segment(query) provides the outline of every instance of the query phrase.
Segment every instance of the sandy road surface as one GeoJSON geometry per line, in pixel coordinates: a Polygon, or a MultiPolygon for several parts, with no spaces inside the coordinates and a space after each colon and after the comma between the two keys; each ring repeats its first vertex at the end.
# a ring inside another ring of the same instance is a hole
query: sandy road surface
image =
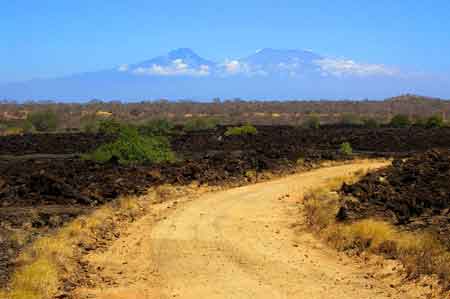
{"type": "Polygon", "coordinates": [[[299,206],[293,196],[287,198],[286,194],[302,192],[319,185],[329,179],[362,169],[381,167],[381,163],[374,162],[325,168],[276,180],[205,195],[196,200],[182,204],[161,221],[155,222],[155,215],[149,215],[134,223],[129,229],[107,252],[94,254],[88,258],[93,265],[97,264],[105,281],[104,287],[77,290],[80,298],[122,299],[183,298],[209,299],[216,298],[313,298],[359,298],[423,298],[424,294],[414,290],[406,291],[393,284],[398,282],[394,274],[386,281],[373,274],[373,270],[327,248],[309,234],[293,229],[293,225],[299,221],[299,206]],[[115,284],[108,284],[108,277],[114,280],[115,284]]]}

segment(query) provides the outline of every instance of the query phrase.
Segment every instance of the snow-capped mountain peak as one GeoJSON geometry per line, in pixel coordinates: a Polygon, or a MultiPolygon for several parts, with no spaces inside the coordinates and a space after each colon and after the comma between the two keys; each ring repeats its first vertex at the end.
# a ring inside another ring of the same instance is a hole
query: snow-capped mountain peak
{"type": "Polygon", "coordinates": [[[122,65],[110,70],[77,74],[63,78],[33,81],[0,86],[0,97],[20,98],[97,97],[125,98],[146,96],[151,97],[169,97],[241,96],[266,97],[271,96],[292,97],[312,95],[324,95],[337,94],[339,90],[344,94],[357,94],[366,97],[391,88],[396,90],[393,94],[406,92],[400,86],[405,86],[399,70],[379,64],[359,63],[349,59],[326,57],[309,50],[289,50],[265,48],[247,56],[216,62],[204,58],[188,48],[181,48],[139,63],[122,65]],[[367,91],[375,89],[372,94],[367,91]]]}

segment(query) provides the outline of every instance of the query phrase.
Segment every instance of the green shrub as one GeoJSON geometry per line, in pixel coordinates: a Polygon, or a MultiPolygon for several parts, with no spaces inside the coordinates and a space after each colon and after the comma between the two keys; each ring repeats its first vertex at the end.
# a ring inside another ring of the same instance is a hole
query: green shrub
{"type": "Polygon", "coordinates": [[[105,120],[105,118],[99,118],[95,115],[89,114],[90,115],[85,115],[80,118],[80,129],[82,132],[91,133],[97,133],[99,130],[99,126],[101,119],[105,120]]]}
{"type": "Polygon", "coordinates": [[[22,135],[24,132],[25,134],[24,130],[20,127],[11,127],[13,126],[9,127],[4,131],[4,135],[22,135]]]}
{"type": "Polygon", "coordinates": [[[314,114],[310,114],[305,121],[304,124],[307,128],[316,129],[318,129],[320,126],[320,119],[318,115],[314,114]]]}
{"type": "Polygon", "coordinates": [[[407,127],[411,125],[411,122],[408,116],[407,115],[397,114],[392,118],[390,122],[390,126],[400,128],[407,127]]]}
{"type": "Polygon", "coordinates": [[[373,118],[368,118],[363,120],[363,124],[365,127],[372,128],[376,128],[380,126],[380,124],[378,120],[373,118]]]}
{"type": "Polygon", "coordinates": [[[103,134],[112,135],[119,134],[125,125],[118,121],[113,118],[109,118],[102,120],[98,121],[98,132],[103,134]]]}
{"type": "Polygon", "coordinates": [[[349,142],[345,142],[340,145],[339,153],[340,152],[342,154],[347,155],[351,155],[353,151],[350,143],[349,142]]]}
{"type": "Polygon", "coordinates": [[[197,118],[192,118],[187,121],[184,125],[184,129],[187,131],[198,131],[203,130],[214,129],[218,126],[218,121],[216,119],[212,118],[205,118],[195,117],[197,118]]]}
{"type": "Polygon", "coordinates": [[[421,117],[417,118],[414,121],[414,125],[424,127],[427,125],[427,118],[421,117]]]}
{"type": "Polygon", "coordinates": [[[141,136],[136,128],[124,126],[119,131],[117,140],[111,143],[103,145],[87,156],[86,158],[102,163],[107,162],[114,158],[116,158],[120,164],[151,163],[158,163],[171,161],[175,161],[175,155],[170,148],[170,144],[167,138],[162,136],[141,136]]]}
{"type": "Polygon", "coordinates": [[[96,121],[87,121],[89,122],[84,122],[81,126],[81,131],[85,132],[86,133],[94,133],[98,132],[99,126],[98,122],[96,121]]]}
{"type": "Polygon", "coordinates": [[[361,119],[358,115],[351,113],[345,113],[343,114],[342,114],[340,123],[344,125],[352,126],[364,124],[363,123],[361,119]]]}
{"type": "Polygon", "coordinates": [[[57,129],[58,123],[58,119],[57,115],[53,112],[48,110],[48,111],[30,113],[27,117],[26,123],[27,121],[30,127],[30,124],[36,131],[41,132],[49,132],[54,131],[57,129]]]}
{"type": "Polygon", "coordinates": [[[250,135],[255,135],[257,134],[257,130],[254,126],[250,124],[247,124],[242,126],[236,127],[232,127],[228,128],[226,132],[223,134],[226,136],[231,136],[250,135]]]}
{"type": "Polygon", "coordinates": [[[426,121],[425,126],[428,128],[439,128],[444,126],[445,124],[444,120],[443,120],[442,116],[438,115],[436,115],[429,117],[426,121]]]}
{"type": "Polygon", "coordinates": [[[36,132],[36,128],[34,127],[32,123],[26,120],[24,121],[22,121],[19,125],[22,129],[24,133],[34,133],[36,132]]]}
{"type": "Polygon", "coordinates": [[[33,125],[27,120],[21,120],[19,121],[10,121],[0,122],[0,134],[7,135],[13,135],[27,133],[32,133],[36,131],[33,125]]]}
{"type": "Polygon", "coordinates": [[[7,130],[9,126],[8,125],[6,122],[0,121],[0,135],[4,134],[7,130]]]}
{"type": "Polygon", "coordinates": [[[172,134],[175,127],[173,123],[165,119],[155,119],[147,122],[146,124],[139,127],[139,131],[142,135],[149,136],[166,136],[172,134]]]}

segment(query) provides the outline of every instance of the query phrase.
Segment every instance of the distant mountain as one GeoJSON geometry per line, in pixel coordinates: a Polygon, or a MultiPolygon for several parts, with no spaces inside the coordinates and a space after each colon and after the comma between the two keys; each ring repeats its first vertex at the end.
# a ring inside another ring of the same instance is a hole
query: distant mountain
{"type": "Polygon", "coordinates": [[[216,63],[205,59],[196,54],[195,52],[188,48],[181,48],[169,52],[167,55],[154,58],[128,67],[126,66],[119,67],[119,71],[126,71],[131,70],[132,73],[139,75],[139,74],[156,75],[194,75],[196,71],[205,73],[216,66],[216,63]]]}
{"type": "Polygon", "coordinates": [[[135,67],[148,67],[152,65],[169,65],[174,62],[172,61],[181,60],[188,65],[192,66],[209,65],[214,65],[214,62],[205,59],[201,57],[189,48],[181,48],[169,52],[166,56],[160,56],[147,61],[145,61],[135,65],[135,67]]]}
{"type": "Polygon", "coordinates": [[[4,98],[20,100],[34,99],[69,100],[88,100],[93,98],[131,100],[153,99],[157,98],[205,100],[215,97],[230,98],[234,97],[266,99],[292,99],[307,98],[314,99],[327,98],[331,99],[354,98],[383,98],[402,93],[413,93],[430,94],[440,96],[437,92],[448,92],[442,81],[407,76],[398,69],[379,64],[358,63],[350,59],[326,57],[307,50],[285,50],[265,48],[245,57],[217,62],[203,58],[189,48],[180,48],[163,55],[138,63],[118,66],[112,69],[95,72],[75,74],[71,76],[61,78],[36,80],[9,84],[0,86],[0,99],[4,98]]]}
{"type": "Polygon", "coordinates": [[[256,69],[269,74],[287,72],[293,74],[293,72],[305,72],[318,71],[320,67],[319,62],[324,58],[310,51],[300,50],[281,50],[265,48],[245,58],[240,60],[242,64],[247,64],[252,69],[256,69]]]}

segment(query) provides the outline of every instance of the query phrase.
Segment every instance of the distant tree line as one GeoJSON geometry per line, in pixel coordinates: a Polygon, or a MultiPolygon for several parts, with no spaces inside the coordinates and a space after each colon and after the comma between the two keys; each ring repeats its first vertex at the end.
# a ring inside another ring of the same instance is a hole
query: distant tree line
{"type": "Polygon", "coordinates": [[[173,101],[161,100],[135,103],[107,102],[96,100],[83,104],[75,103],[69,104],[46,102],[17,104],[12,102],[0,102],[0,132],[10,131],[31,132],[74,131],[80,130],[93,132],[97,130],[100,122],[104,119],[113,118],[123,122],[141,125],[151,121],[164,119],[168,120],[173,124],[184,124],[188,127],[201,127],[208,128],[217,124],[234,125],[249,123],[256,125],[291,125],[315,128],[328,124],[339,124],[349,126],[362,126],[375,127],[383,125],[389,125],[397,127],[416,125],[433,128],[446,125],[450,111],[450,101],[411,95],[406,95],[381,101],[263,101],[245,101],[237,99],[223,101],[219,99],[206,103],[187,101],[173,101]]]}

